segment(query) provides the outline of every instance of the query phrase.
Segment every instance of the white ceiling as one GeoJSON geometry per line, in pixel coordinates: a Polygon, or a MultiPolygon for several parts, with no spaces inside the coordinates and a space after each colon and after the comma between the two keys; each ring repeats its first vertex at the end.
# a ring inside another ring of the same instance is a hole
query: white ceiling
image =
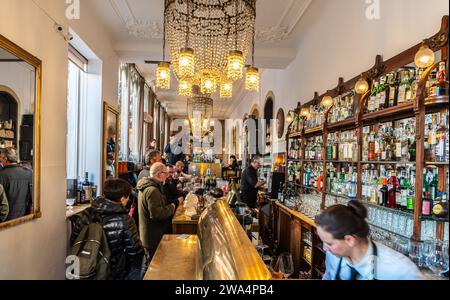
{"type": "MultiPolygon", "coordinates": [[[[91,7],[108,32],[113,43],[114,48],[122,62],[135,63],[143,76],[151,83],[154,78],[155,66],[145,64],[144,60],[153,60],[157,61],[162,59],[162,32],[164,0],[82,0],[91,7]]],[[[284,69],[295,58],[297,41],[296,26],[299,21],[313,0],[257,0],[255,65],[261,68],[284,69]]],[[[158,98],[167,107],[168,113],[174,116],[186,116],[186,98],[178,96],[176,91],[177,81],[173,78],[171,91],[156,91],[158,98]]],[[[221,100],[215,94],[214,116],[218,118],[226,118],[245,93],[242,80],[234,85],[234,98],[229,100],[221,100]]]]}

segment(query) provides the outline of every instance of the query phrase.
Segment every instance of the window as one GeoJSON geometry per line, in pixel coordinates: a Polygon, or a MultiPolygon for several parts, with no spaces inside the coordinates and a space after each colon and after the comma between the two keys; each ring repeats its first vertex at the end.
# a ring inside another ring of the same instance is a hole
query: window
{"type": "Polygon", "coordinates": [[[67,145],[66,149],[67,177],[69,179],[77,179],[83,175],[82,156],[80,144],[82,140],[84,121],[81,117],[86,106],[86,97],[85,93],[86,81],[87,60],[74,49],[70,47],[69,51],[68,68],[68,88],[67,111],[67,145]]]}

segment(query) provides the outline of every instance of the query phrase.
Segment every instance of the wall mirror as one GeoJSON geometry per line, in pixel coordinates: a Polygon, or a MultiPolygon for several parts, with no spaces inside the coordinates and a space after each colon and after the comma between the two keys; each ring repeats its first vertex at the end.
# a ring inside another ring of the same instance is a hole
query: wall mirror
{"type": "Polygon", "coordinates": [[[117,134],[119,131],[119,125],[120,119],[119,112],[117,109],[105,102],[104,104],[103,119],[103,144],[102,175],[102,186],[107,179],[118,178],[118,155],[117,134]]]}
{"type": "Polygon", "coordinates": [[[40,110],[41,88],[41,61],[0,34],[0,230],[41,217],[40,204],[40,110]]]}

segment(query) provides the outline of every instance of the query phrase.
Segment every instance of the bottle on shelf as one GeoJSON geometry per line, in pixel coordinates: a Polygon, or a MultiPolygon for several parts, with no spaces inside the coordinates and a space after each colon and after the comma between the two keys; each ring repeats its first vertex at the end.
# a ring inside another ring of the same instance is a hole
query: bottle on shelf
{"type": "Polygon", "coordinates": [[[389,98],[388,107],[393,107],[397,105],[398,89],[399,84],[398,77],[395,72],[393,72],[389,74],[389,98]]]}
{"type": "Polygon", "coordinates": [[[395,170],[391,170],[391,174],[388,180],[388,207],[391,208],[397,208],[397,205],[396,192],[399,184],[398,179],[397,179],[395,170]]]}
{"type": "Polygon", "coordinates": [[[435,217],[442,218],[448,218],[449,212],[448,208],[448,204],[447,193],[441,193],[440,191],[439,196],[436,200],[436,204],[433,205],[433,207],[432,212],[435,217]]]}
{"type": "Polygon", "coordinates": [[[440,124],[436,131],[436,136],[437,144],[435,150],[435,158],[437,162],[448,162],[448,148],[449,146],[448,141],[448,137],[449,133],[447,125],[447,113],[443,113],[442,116],[440,124]]]}
{"type": "Polygon", "coordinates": [[[446,73],[446,65],[444,61],[441,61],[439,64],[438,72],[436,80],[431,86],[431,90],[433,91],[433,96],[443,96],[448,95],[448,87],[449,83],[446,78],[447,78],[446,73]]]}

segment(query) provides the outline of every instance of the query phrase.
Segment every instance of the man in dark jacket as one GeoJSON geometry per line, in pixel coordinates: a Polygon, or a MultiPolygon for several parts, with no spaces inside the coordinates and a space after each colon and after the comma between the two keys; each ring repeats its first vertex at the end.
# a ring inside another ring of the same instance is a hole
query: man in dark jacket
{"type": "Polygon", "coordinates": [[[147,262],[151,261],[163,236],[170,233],[171,225],[171,219],[175,212],[178,201],[168,204],[166,198],[163,193],[163,183],[167,178],[167,173],[165,165],[161,163],[155,163],[151,168],[150,173],[150,177],[146,177],[139,181],[137,188],[139,192],[138,197],[139,217],[140,235],[143,245],[146,250],[147,262]]]}
{"type": "Polygon", "coordinates": [[[163,186],[163,191],[168,203],[175,203],[177,206],[181,200],[182,202],[184,197],[184,193],[180,190],[178,185],[180,184],[179,180],[177,178],[178,176],[173,165],[167,165],[167,178],[163,186]]]}
{"type": "Polygon", "coordinates": [[[8,201],[3,187],[0,183],[0,223],[4,222],[8,216],[9,212],[9,206],[8,201]]]}
{"type": "Polygon", "coordinates": [[[185,157],[185,155],[183,152],[181,141],[176,141],[175,136],[171,136],[170,139],[170,143],[166,145],[164,151],[168,156],[168,163],[172,165],[174,165],[179,161],[184,161],[185,157]]]}
{"type": "Polygon", "coordinates": [[[241,184],[241,193],[242,201],[247,204],[251,208],[256,208],[257,197],[258,189],[265,184],[265,180],[258,180],[257,173],[258,170],[261,166],[260,157],[256,156],[251,160],[251,163],[249,167],[245,169],[242,173],[241,184]]]}
{"type": "Polygon", "coordinates": [[[31,170],[23,167],[18,164],[18,158],[15,149],[11,148],[2,148],[0,151],[0,162],[3,166],[3,168],[0,172],[0,184],[3,186],[9,206],[9,214],[5,221],[7,221],[20,218],[32,212],[27,210],[32,206],[32,183],[33,175],[31,170]]]}
{"type": "Polygon", "coordinates": [[[129,216],[125,208],[130,196],[132,189],[129,183],[121,179],[112,179],[106,181],[104,185],[104,193],[105,197],[99,197],[93,201],[91,207],[76,215],[76,219],[71,237],[71,245],[73,244],[80,233],[85,226],[96,221],[101,223],[106,236],[111,253],[110,263],[112,274],[112,279],[117,280],[131,279],[132,280],[138,280],[142,278],[142,266],[144,254],[144,250],[140,240],[134,220],[129,216]]]}

